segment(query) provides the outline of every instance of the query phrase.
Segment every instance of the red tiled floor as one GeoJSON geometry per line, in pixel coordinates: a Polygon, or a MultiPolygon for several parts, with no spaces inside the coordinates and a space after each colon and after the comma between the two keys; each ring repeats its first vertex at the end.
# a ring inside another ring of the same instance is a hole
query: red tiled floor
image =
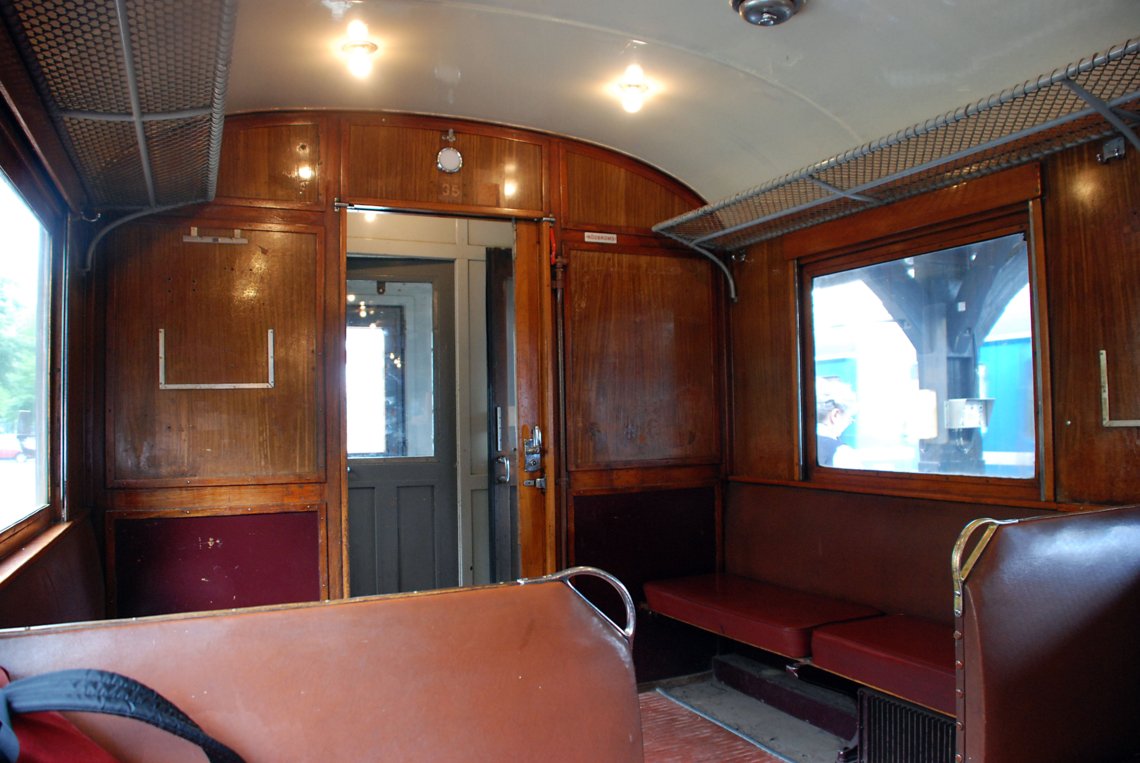
{"type": "Polygon", "coordinates": [[[639,695],[644,743],[644,758],[647,763],[696,763],[704,761],[720,763],[780,763],[783,759],[758,747],[745,739],[688,709],[682,705],[656,692],[646,692],[639,695]]]}

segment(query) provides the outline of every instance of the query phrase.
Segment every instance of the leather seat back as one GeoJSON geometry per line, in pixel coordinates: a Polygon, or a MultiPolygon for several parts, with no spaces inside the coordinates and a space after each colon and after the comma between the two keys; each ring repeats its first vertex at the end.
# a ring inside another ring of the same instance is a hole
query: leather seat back
{"type": "Polygon", "coordinates": [[[959,632],[957,681],[959,716],[958,749],[964,760],[997,763],[1028,761],[1120,760],[1140,752],[1140,543],[1140,506],[1028,519],[1009,523],[972,524],[964,532],[959,547],[974,544],[981,549],[972,565],[966,562],[956,626],[959,632]],[[988,542],[976,540],[992,530],[988,542]]]}
{"type": "MultiPolygon", "coordinates": [[[[551,581],[289,606],[70,625],[0,633],[0,663],[16,678],[69,667],[102,668],[134,677],[170,699],[212,735],[250,761],[479,760],[548,759],[594,761],[641,761],[642,745],[639,709],[629,640],[566,582],[551,581]]],[[[124,761],[202,761],[200,750],[138,722],[106,716],[74,715],[72,720],[124,761]]]]}

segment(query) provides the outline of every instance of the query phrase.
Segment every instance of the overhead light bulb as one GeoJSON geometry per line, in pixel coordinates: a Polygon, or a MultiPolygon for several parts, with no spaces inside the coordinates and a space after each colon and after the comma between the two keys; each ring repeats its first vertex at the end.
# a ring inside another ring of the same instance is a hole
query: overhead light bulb
{"type": "Polygon", "coordinates": [[[642,67],[637,64],[630,64],[626,69],[621,80],[618,84],[619,94],[623,109],[630,113],[636,113],[641,109],[649,92],[649,85],[642,67]]]}
{"type": "Polygon", "coordinates": [[[368,37],[368,26],[360,20],[353,20],[348,26],[346,40],[341,46],[341,52],[345,55],[349,72],[354,76],[362,79],[368,77],[372,70],[373,62],[373,57],[380,47],[368,37]]]}

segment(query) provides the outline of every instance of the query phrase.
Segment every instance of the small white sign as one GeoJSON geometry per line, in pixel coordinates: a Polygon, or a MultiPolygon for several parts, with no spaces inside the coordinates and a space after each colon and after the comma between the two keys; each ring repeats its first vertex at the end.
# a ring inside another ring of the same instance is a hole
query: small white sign
{"type": "Polygon", "coordinates": [[[585,232],[585,242],[617,244],[617,234],[610,233],[590,232],[585,232]]]}

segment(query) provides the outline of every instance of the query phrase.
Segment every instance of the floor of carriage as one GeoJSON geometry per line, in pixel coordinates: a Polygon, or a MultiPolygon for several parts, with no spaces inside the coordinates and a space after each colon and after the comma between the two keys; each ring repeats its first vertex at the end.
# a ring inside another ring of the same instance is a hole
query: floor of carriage
{"type": "Polygon", "coordinates": [[[710,673],[656,685],[640,694],[646,762],[653,763],[680,761],[710,761],[772,763],[834,763],[849,742],[732,688],[718,680],[710,673]]]}

